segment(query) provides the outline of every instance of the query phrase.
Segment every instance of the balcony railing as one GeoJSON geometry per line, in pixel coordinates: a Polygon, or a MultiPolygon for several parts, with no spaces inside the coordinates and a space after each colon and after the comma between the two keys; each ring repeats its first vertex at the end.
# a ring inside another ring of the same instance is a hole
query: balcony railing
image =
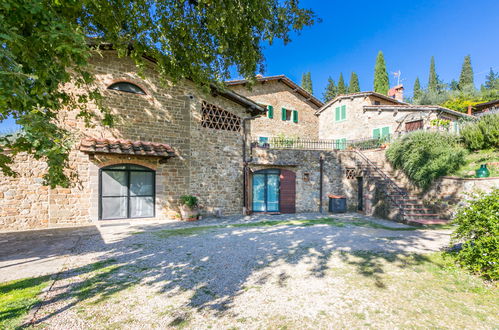
{"type": "Polygon", "coordinates": [[[337,140],[319,140],[295,138],[286,138],[280,137],[264,139],[256,139],[252,140],[252,147],[266,149],[286,149],[309,150],[340,150],[351,149],[366,150],[379,148],[390,141],[390,136],[380,138],[368,138],[352,140],[339,139],[337,140]]]}

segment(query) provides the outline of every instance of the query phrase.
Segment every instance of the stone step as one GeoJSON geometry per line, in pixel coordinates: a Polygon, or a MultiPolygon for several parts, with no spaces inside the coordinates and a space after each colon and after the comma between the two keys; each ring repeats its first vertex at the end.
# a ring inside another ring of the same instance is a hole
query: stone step
{"type": "Polygon", "coordinates": [[[404,214],[406,218],[434,218],[439,216],[438,214],[422,213],[406,213],[404,214]]]}
{"type": "Polygon", "coordinates": [[[441,219],[412,219],[410,220],[406,220],[406,223],[412,225],[433,225],[440,224],[438,225],[448,224],[449,222],[449,220],[441,219]]]}
{"type": "Polygon", "coordinates": [[[403,206],[404,211],[409,212],[418,213],[432,211],[432,209],[430,209],[422,207],[418,208],[412,207],[407,207],[403,206]]]}

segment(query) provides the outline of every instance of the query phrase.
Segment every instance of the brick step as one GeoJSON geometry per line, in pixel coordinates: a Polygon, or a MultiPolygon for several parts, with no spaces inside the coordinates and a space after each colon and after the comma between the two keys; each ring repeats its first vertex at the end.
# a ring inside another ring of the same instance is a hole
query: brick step
{"type": "Polygon", "coordinates": [[[418,208],[410,207],[408,208],[403,206],[404,211],[408,212],[412,212],[417,213],[426,212],[430,211],[430,212],[433,210],[426,208],[418,208]]]}
{"type": "Polygon", "coordinates": [[[412,225],[425,225],[448,224],[449,222],[449,220],[441,219],[414,219],[412,220],[406,220],[406,223],[412,225]]]}
{"type": "Polygon", "coordinates": [[[434,218],[439,216],[439,214],[421,213],[413,213],[407,214],[409,213],[404,213],[405,217],[416,218],[434,218]]]}

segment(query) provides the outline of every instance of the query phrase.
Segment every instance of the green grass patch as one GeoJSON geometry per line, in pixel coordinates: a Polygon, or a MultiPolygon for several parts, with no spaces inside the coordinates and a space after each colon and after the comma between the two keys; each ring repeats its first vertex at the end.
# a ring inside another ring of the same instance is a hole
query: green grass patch
{"type": "Polygon", "coordinates": [[[44,288],[49,284],[50,276],[41,276],[43,277],[29,278],[1,283],[0,286],[0,329],[14,329],[19,326],[29,311],[35,304],[39,302],[39,295],[44,288]]]}
{"type": "MultiPolygon", "coordinates": [[[[407,231],[418,230],[419,228],[409,226],[405,227],[392,227],[369,221],[358,218],[351,220],[343,220],[332,218],[319,218],[321,219],[299,220],[288,220],[266,221],[221,225],[204,226],[162,230],[154,232],[154,235],[160,238],[168,238],[174,236],[189,236],[199,234],[218,229],[233,228],[273,227],[276,226],[298,226],[302,227],[318,225],[327,225],[336,227],[355,226],[394,231],[407,231]]],[[[139,232],[135,234],[144,233],[145,232],[139,232]]]]}
{"type": "MultiPolygon", "coordinates": [[[[499,162],[499,151],[493,149],[491,150],[483,150],[472,152],[465,156],[465,164],[456,171],[451,174],[463,178],[471,178],[475,176],[475,172],[480,166],[480,165],[492,162],[499,162]]],[[[499,166],[488,166],[489,171],[491,177],[499,177],[499,166]]]]}

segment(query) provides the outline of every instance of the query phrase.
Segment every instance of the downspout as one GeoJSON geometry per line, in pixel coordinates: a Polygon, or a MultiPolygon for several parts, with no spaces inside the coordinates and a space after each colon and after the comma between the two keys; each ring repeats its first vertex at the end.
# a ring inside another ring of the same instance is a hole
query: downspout
{"type": "Polygon", "coordinates": [[[247,193],[247,188],[246,190],[247,182],[248,162],[252,160],[252,156],[248,159],[247,160],[246,155],[247,135],[246,122],[260,117],[260,115],[256,115],[258,116],[247,117],[242,119],[243,137],[242,153],[243,157],[243,214],[246,215],[248,211],[246,206],[248,198],[247,193]]]}
{"type": "Polygon", "coordinates": [[[319,202],[319,212],[322,213],[323,211],[323,205],[322,207],[323,201],[323,174],[324,160],[322,155],[321,154],[319,162],[320,164],[320,180],[319,185],[320,183],[319,190],[320,197],[319,202]]]}

